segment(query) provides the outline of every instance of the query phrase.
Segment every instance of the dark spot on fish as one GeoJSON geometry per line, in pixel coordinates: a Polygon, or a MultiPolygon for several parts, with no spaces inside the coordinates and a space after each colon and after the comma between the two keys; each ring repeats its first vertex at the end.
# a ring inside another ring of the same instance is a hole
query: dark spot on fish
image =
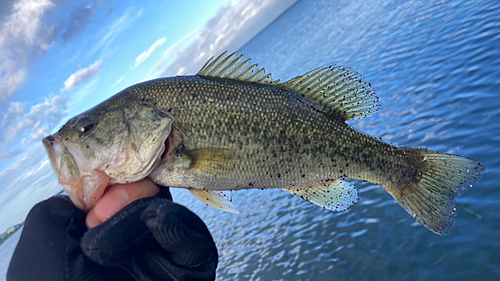
{"type": "Polygon", "coordinates": [[[305,177],[305,174],[300,175],[303,177],[305,177]]]}
{"type": "Polygon", "coordinates": [[[248,185],[249,187],[253,187],[254,186],[253,183],[250,182],[248,185]]]}

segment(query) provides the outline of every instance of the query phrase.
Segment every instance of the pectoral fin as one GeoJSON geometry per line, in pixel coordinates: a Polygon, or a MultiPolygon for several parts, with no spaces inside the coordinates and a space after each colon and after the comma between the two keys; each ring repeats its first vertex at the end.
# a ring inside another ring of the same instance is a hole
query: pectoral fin
{"type": "Polygon", "coordinates": [[[305,200],[327,209],[335,211],[344,211],[350,208],[358,199],[358,195],[356,190],[353,185],[351,185],[339,179],[329,182],[325,185],[306,187],[288,188],[284,190],[300,197],[305,200]]]}
{"type": "Polygon", "coordinates": [[[217,209],[234,213],[239,213],[239,211],[235,208],[231,198],[225,194],[221,191],[211,191],[196,189],[191,189],[188,190],[197,198],[209,206],[217,209]]]}
{"type": "Polygon", "coordinates": [[[190,169],[204,172],[215,173],[223,173],[228,170],[235,159],[235,155],[234,151],[230,149],[220,148],[205,148],[201,149],[197,149],[184,152],[190,156],[192,160],[192,163],[190,169]]]}

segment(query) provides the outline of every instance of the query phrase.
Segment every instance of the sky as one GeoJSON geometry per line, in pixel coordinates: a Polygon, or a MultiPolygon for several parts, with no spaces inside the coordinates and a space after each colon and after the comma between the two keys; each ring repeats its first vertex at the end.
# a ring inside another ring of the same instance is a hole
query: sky
{"type": "Polygon", "coordinates": [[[9,227],[23,221],[30,208],[39,201],[49,197],[62,190],[53,171],[41,142],[42,138],[57,131],[68,119],[92,107],[123,89],[136,83],[160,77],[182,74],[195,74],[208,59],[225,51],[235,52],[298,0],[239,0],[129,1],[96,0],[90,1],[42,0],[1,0],[0,5],[0,234],[9,227]]]}

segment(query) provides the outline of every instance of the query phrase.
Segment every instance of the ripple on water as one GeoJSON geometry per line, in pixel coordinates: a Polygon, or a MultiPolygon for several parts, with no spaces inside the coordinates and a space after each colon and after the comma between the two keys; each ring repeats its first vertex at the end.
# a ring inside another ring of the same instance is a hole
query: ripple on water
{"type": "Polygon", "coordinates": [[[494,249],[500,248],[500,215],[493,211],[499,203],[500,151],[500,79],[500,6],[497,1],[352,1],[302,0],[240,50],[283,82],[318,66],[332,63],[349,65],[361,73],[375,87],[382,106],[374,116],[349,123],[364,131],[400,145],[422,146],[436,150],[463,155],[484,162],[488,168],[478,183],[457,200],[458,218],[450,235],[443,237],[433,234],[417,223],[380,187],[368,183],[354,182],[359,191],[360,201],[347,212],[336,213],[321,209],[290,194],[277,190],[235,192],[234,200],[241,214],[228,214],[209,209],[201,204],[190,205],[207,222],[220,251],[219,280],[369,280],[494,280],[500,277],[500,257],[494,249]]]}

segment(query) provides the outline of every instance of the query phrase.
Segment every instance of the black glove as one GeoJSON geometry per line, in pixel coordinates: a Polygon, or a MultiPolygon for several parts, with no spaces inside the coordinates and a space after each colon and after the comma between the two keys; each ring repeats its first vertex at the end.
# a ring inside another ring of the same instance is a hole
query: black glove
{"type": "Polygon", "coordinates": [[[214,280],[218,259],[216,246],[207,228],[200,218],[186,208],[172,202],[168,188],[162,187],[160,193],[157,197],[140,199],[129,204],[101,225],[87,231],[85,224],[86,214],[75,207],[66,196],[53,197],[34,206],[27,218],[22,234],[11,261],[7,275],[8,281],[27,280],[49,280],[53,281],[94,280],[214,280]]]}

